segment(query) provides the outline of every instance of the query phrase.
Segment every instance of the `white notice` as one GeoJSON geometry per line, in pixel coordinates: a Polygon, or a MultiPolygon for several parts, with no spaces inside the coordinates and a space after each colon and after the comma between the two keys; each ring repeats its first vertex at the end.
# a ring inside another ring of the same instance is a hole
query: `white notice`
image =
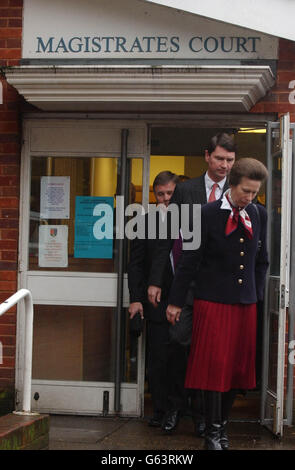
{"type": "Polygon", "coordinates": [[[40,267],[68,267],[68,225],[39,225],[39,254],[38,263],[40,267]]]}
{"type": "Polygon", "coordinates": [[[40,213],[40,219],[70,219],[70,176],[41,176],[40,213]]]}

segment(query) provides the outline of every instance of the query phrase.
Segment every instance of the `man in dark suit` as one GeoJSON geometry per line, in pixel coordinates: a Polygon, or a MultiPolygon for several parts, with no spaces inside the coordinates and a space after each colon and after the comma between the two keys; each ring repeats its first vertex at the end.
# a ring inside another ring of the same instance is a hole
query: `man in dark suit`
{"type": "MultiPolygon", "coordinates": [[[[128,282],[130,297],[129,315],[131,320],[138,313],[147,320],[147,359],[148,381],[151,394],[153,409],[153,415],[149,422],[150,426],[160,427],[168,410],[172,408],[177,410],[184,407],[185,399],[184,383],[187,355],[183,356],[178,350],[176,345],[170,343],[169,332],[170,326],[166,318],[167,300],[173,278],[172,264],[169,256],[165,261],[163,272],[162,295],[161,301],[154,307],[147,300],[147,292],[149,272],[151,267],[157,240],[148,238],[148,214],[143,216],[146,236],[144,239],[135,239],[131,242],[130,253],[130,259],[128,267],[128,282]],[[172,359],[173,367],[169,367],[172,359]]],[[[178,176],[168,171],[160,173],[154,180],[153,189],[157,203],[167,207],[178,182],[178,176]]]]}
{"type": "MultiPolygon", "coordinates": [[[[205,159],[208,165],[208,169],[202,176],[188,180],[178,184],[169,203],[176,203],[181,211],[181,204],[189,204],[189,212],[190,222],[192,219],[192,210],[193,204],[204,204],[219,199],[228,187],[227,178],[235,160],[235,156],[236,148],[232,137],[225,133],[219,133],[212,138],[205,153],[205,159]]],[[[148,298],[152,305],[156,306],[161,300],[163,281],[165,278],[163,267],[170,253],[175,240],[169,238],[166,240],[159,240],[154,255],[154,259],[150,271],[148,293],[148,298]]],[[[200,410],[195,404],[195,426],[197,435],[203,435],[203,423],[200,423],[200,410]]],[[[175,417],[174,421],[176,426],[178,420],[173,410],[171,416],[175,417]]]]}

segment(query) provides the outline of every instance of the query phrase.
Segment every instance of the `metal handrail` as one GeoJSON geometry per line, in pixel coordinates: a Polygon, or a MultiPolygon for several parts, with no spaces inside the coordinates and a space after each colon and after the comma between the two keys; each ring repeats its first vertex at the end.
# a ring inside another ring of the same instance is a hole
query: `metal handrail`
{"type": "Polygon", "coordinates": [[[21,300],[24,299],[25,307],[25,326],[24,361],[23,384],[22,411],[14,413],[21,414],[31,414],[31,387],[32,365],[32,357],[33,335],[33,302],[31,292],[26,289],[21,289],[14,294],[2,303],[0,305],[0,316],[15,305],[21,300]]]}

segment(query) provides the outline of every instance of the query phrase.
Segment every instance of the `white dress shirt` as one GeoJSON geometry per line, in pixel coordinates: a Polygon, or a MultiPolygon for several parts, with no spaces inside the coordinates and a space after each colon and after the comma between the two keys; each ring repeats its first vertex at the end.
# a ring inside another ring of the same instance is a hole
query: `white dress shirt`
{"type": "Polygon", "coordinates": [[[208,175],[208,172],[206,172],[205,177],[205,182],[207,201],[208,201],[210,195],[212,190],[212,188],[215,183],[218,185],[215,191],[215,194],[216,200],[220,198],[222,194],[224,185],[226,181],[226,177],[219,182],[217,183],[212,180],[208,175]]]}

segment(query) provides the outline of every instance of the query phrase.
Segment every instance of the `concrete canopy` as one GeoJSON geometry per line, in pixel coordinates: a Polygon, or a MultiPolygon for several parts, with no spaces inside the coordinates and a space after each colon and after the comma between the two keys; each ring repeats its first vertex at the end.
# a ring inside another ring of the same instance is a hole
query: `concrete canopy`
{"type": "Polygon", "coordinates": [[[8,68],[6,72],[6,78],[28,102],[44,110],[58,110],[71,111],[75,110],[94,111],[101,109],[104,102],[109,108],[113,103],[125,103],[138,109],[139,103],[145,103],[154,109],[163,109],[177,103],[178,108],[189,109],[193,106],[194,111],[233,111],[237,112],[249,111],[254,104],[265,95],[274,83],[274,78],[269,66],[195,66],[182,66],[178,67],[168,66],[157,67],[143,66],[116,66],[108,67],[98,66],[24,66],[8,68]]]}

